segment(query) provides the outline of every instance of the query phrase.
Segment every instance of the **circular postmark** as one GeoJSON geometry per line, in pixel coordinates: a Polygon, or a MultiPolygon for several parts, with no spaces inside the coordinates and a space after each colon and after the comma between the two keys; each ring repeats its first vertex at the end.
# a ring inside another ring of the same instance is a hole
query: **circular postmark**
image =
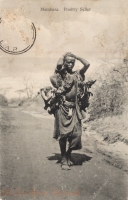
{"type": "Polygon", "coordinates": [[[16,18],[14,15],[13,17],[7,18],[4,19],[0,18],[0,33],[1,31],[0,40],[0,49],[6,53],[16,55],[22,54],[26,52],[31,49],[35,42],[36,38],[36,29],[34,23],[31,22],[31,21],[24,18],[16,18]]]}

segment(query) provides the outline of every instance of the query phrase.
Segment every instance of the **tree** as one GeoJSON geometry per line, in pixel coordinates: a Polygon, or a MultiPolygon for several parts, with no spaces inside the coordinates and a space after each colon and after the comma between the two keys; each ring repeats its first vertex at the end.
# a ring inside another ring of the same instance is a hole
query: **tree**
{"type": "Polygon", "coordinates": [[[19,90],[19,92],[23,92],[27,95],[27,97],[29,100],[33,98],[35,91],[36,87],[36,83],[33,79],[32,81],[31,78],[24,77],[22,81],[21,81],[25,87],[22,91],[19,90]]]}

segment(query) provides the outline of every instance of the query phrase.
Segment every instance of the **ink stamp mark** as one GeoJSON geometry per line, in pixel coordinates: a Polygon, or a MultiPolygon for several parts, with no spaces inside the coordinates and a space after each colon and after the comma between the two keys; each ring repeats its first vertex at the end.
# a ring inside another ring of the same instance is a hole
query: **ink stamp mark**
{"type": "Polygon", "coordinates": [[[0,49],[6,53],[16,55],[22,54],[30,50],[34,44],[36,39],[36,28],[34,24],[34,23],[31,22],[26,20],[20,20],[19,23],[16,19],[12,21],[2,20],[2,18],[0,18],[0,30],[2,34],[1,33],[0,40],[0,49]]]}

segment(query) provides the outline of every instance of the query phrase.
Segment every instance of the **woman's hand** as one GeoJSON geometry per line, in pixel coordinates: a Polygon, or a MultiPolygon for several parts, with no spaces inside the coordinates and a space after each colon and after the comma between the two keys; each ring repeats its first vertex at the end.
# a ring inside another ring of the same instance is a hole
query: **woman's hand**
{"type": "Polygon", "coordinates": [[[68,52],[64,54],[64,57],[69,56],[73,57],[73,58],[77,59],[77,56],[70,52],[68,52]]]}
{"type": "Polygon", "coordinates": [[[71,54],[71,52],[67,52],[63,54],[62,57],[64,58],[66,56],[71,54]]]}

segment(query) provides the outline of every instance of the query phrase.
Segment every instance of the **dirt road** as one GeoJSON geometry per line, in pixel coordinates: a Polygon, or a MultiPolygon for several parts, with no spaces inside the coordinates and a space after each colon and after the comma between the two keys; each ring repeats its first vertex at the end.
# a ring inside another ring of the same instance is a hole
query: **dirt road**
{"type": "Polygon", "coordinates": [[[70,171],[64,171],[62,170],[59,162],[60,154],[58,142],[52,139],[53,125],[53,118],[37,118],[21,112],[17,110],[9,108],[5,108],[1,110],[1,136],[0,140],[1,146],[1,200],[32,200],[36,199],[41,200],[59,200],[63,199],[72,200],[128,200],[127,187],[128,174],[121,170],[104,162],[104,156],[95,152],[85,152],[86,146],[86,141],[83,145],[83,149],[73,153],[73,159],[75,164],[70,171]]]}

